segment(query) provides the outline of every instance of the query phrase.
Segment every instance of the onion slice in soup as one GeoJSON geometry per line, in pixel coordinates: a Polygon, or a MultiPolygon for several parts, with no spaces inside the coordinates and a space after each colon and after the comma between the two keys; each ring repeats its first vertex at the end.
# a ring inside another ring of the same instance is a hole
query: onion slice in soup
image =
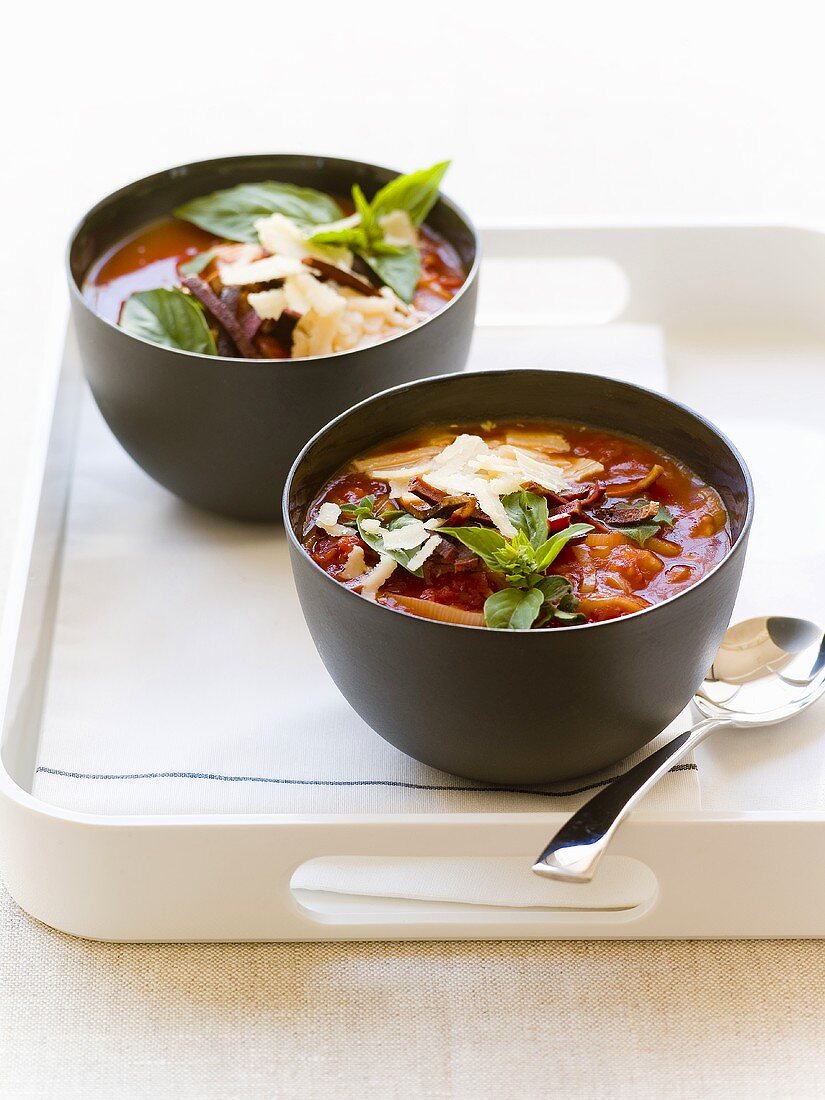
{"type": "Polygon", "coordinates": [[[392,598],[393,602],[413,614],[428,619],[461,625],[482,627],[486,624],[482,612],[474,612],[450,605],[437,603],[432,601],[393,593],[392,598]]]}

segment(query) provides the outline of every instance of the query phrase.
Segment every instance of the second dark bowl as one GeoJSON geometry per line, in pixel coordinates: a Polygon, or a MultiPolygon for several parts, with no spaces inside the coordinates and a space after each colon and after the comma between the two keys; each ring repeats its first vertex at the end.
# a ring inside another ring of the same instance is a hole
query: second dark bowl
{"type": "Polygon", "coordinates": [[[649,390],[591,375],[535,370],[514,370],[448,376],[416,383],[376,396],[337,418],[306,446],[290,473],[284,496],[285,520],[294,576],[304,615],[326,668],[350,704],[375,731],[410,756],[440,769],[474,779],[509,785],[528,785],[568,779],[607,767],[643,746],[666,727],[688,703],[709,669],[731,616],[741,576],[753,507],[752,481],[741,458],[730,442],[703,417],[649,390]],[[696,584],[667,601],[623,618],[588,625],[517,632],[460,626],[414,617],[363,598],[329,576],[305,552],[299,540],[307,507],[326,480],[349,459],[388,438],[425,424],[530,418],[576,420],[641,437],[683,461],[721,494],[730,517],[734,545],[728,555],[696,584]]]}
{"type": "Polygon", "coordinates": [[[474,322],[478,268],[478,240],[472,224],[453,203],[441,196],[426,221],[456,248],[469,274],[460,291],[442,310],[417,327],[377,345],[334,355],[293,360],[247,360],[205,356],[163,347],[137,338],[98,316],[84,299],[80,288],[91,265],[119,241],[161,217],[188,199],[243,182],[274,179],[345,195],[357,181],[368,196],[395,175],[393,171],[367,163],[306,155],[263,155],[225,158],[177,167],[137,181],[103,200],[89,212],[75,231],[69,244],[68,263],[72,310],[85,372],[101,413],[124,448],[149,475],[187,502],[232,518],[267,522],[281,518],[280,499],[286,475],[300,447],[325,423],[351,405],[383,389],[412,380],[463,369],[468,353],[474,322]]]}

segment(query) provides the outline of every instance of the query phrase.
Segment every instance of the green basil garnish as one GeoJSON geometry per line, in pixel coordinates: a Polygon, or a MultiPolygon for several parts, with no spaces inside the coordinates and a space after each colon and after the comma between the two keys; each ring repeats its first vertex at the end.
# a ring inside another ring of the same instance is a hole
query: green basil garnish
{"type": "Polygon", "coordinates": [[[373,198],[371,206],[376,218],[398,209],[406,212],[414,225],[421,225],[437,200],[441,183],[451,162],[449,160],[435,164],[431,167],[396,177],[379,190],[373,198]]]}
{"type": "Polygon", "coordinates": [[[504,588],[488,597],[484,605],[484,619],[487,626],[494,629],[527,630],[532,626],[542,607],[544,600],[542,593],[537,589],[504,588]]]}
{"type": "Polygon", "coordinates": [[[340,520],[344,525],[356,526],[358,518],[378,518],[383,522],[388,525],[390,521],[410,515],[406,512],[398,509],[388,508],[386,500],[382,509],[376,510],[376,499],[374,494],[370,494],[355,503],[345,503],[340,506],[341,515],[340,520]]]}
{"type": "Polygon", "coordinates": [[[347,525],[356,525],[358,518],[370,518],[374,515],[375,497],[373,493],[364,497],[356,503],[350,504],[342,504],[340,507],[341,516],[340,517],[341,522],[347,525]]]}
{"type": "Polygon", "coordinates": [[[448,535],[456,538],[481,558],[485,565],[494,572],[502,572],[502,566],[498,556],[507,546],[507,542],[497,530],[491,528],[471,527],[442,527],[437,530],[440,535],[448,535]]]}
{"type": "Polygon", "coordinates": [[[536,588],[542,592],[544,599],[537,625],[542,626],[553,620],[569,625],[579,624],[585,621],[585,616],[577,612],[578,602],[573,594],[571,582],[565,577],[553,575],[545,578],[537,584],[536,588]]]}
{"type": "Polygon", "coordinates": [[[411,303],[420,277],[420,255],[417,248],[411,245],[396,250],[395,254],[379,254],[359,252],[360,257],[382,282],[394,291],[403,302],[411,303]]]}
{"type": "Polygon", "coordinates": [[[154,343],[177,349],[211,355],[217,355],[216,344],[200,303],[178,289],[156,289],[133,293],[123,307],[119,326],[126,331],[154,343]]]}
{"type": "Polygon", "coordinates": [[[318,225],[338,220],[343,216],[341,209],[330,196],[316,190],[273,181],[265,181],[258,183],[245,183],[196,198],[174,209],[174,215],[218,236],[239,242],[258,243],[255,221],[275,213],[280,213],[303,227],[318,225]]]}
{"type": "MultiPolygon", "coordinates": [[[[369,518],[365,513],[357,516],[357,524],[359,535],[364,542],[377,552],[392,557],[395,561],[414,575],[419,577],[423,576],[423,566],[416,570],[411,570],[408,565],[412,559],[420,550],[420,546],[410,550],[385,548],[383,538],[380,532],[373,532],[365,531],[363,527],[363,519],[369,518]]],[[[417,521],[414,516],[405,513],[393,519],[386,525],[388,530],[393,530],[417,521]]]]}
{"type": "Polygon", "coordinates": [[[567,543],[573,539],[584,536],[594,530],[591,524],[581,523],[572,525],[556,533],[536,550],[536,567],[538,572],[544,572],[555,559],[567,543]]]}
{"type": "Polygon", "coordinates": [[[675,521],[672,515],[665,506],[661,505],[656,515],[647,523],[635,526],[624,526],[615,529],[633,540],[643,547],[650,538],[659,534],[662,526],[672,527],[675,521]]]}
{"type": "Polygon", "coordinates": [[[588,524],[575,524],[553,535],[536,548],[532,544],[524,531],[518,531],[512,539],[506,540],[499,532],[489,528],[458,527],[454,528],[443,527],[438,529],[439,534],[454,537],[476,553],[492,571],[502,573],[509,584],[519,587],[532,587],[542,579],[547,569],[570,540],[587,534],[594,529],[588,524]]]}
{"type": "Polygon", "coordinates": [[[537,549],[547,540],[548,522],[548,508],[546,498],[540,495],[521,490],[503,497],[501,502],[513,526],[527,536],[532,546],[537,549]]]}
{"type": "Polygon", "coordinates": [[[517,534],[507,540],[497,531],[490,528],[471,527],[439,528],[439,534],[453,537],[475,552],[491,571],[502,574],[509,587],[492,594],[484,603],[485,625],[499,629],[528,629],[535,624],[541,626],[555,619],[570,625],[585,620],[576,611],[577,605],[570,582],[565,577],[545,575],[546,571],[567,543],[594,530],[590,524],[575,524],[548,537],[548,511],[546,499],[540,495],[521,490],[502,498],[502,503],[517,534]]]}
{"type": "Polygon", "coordinates": [[[310,242],[321,245],[337,245],[349,248],[356,253],[371,270],[405,302],[411,302],[420,276],[420,255],[418,249],[411,245],[401,247],[386,243],[380,221],[382,216],[399,209],[407,213],[414,226],[421,224],[437,199],[441,182],[450,162],[446,161],[425,169],[395,178],[377,192],[372,201],[368,202],[359,185],[353,185],[352,196],[359,223],[328,230],[321,229],[310,238],[310,242]]]}
{"type": "Polygon", "coordinates": [[[585,617],[575,612],[576,602],[569,579],[558,576],[545,577],[533,587],[526,589],[509,587],[493,594],[484,603],[485,625],[495,629],[527,630],[534,626],[543,626],[554,619],[567,625],[584,622],[585,617]]]}

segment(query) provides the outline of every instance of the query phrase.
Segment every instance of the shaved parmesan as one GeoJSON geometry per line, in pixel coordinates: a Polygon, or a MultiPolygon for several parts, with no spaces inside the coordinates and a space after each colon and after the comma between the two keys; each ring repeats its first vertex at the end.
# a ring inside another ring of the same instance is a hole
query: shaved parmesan
{"type": "Polygon", "coordinates": [[[405,493],[409,485],[410,477],[401,477],[393,476],[385,479],[388,483],[390,495],[396,498],[405,493]]]}
{"type": "Polygon", "coordinates": [[[441,537],[436,535],[429,537],[419,551],[409,560],[408,569],[413,572],[421,568],[425,562],[432,554],[441,541],[441,537]]]}
{"type": "Polygon", "coordinates": [[[316,526],[323,530],[332,537],[335,537],[352,533],[351,529],[343,525],[338,522],[342,511],[338,505],[331,502],[325,502],[319,509],[315,522],[316,526]]]}
{"type": "Polygon", "coordinates": [[[512,447],[516,461],[526,480],[535,482],[539,485],[551,491],[559,491],[565,487],[567,480],[558,466],[532,456],[526,451],[517,447],[512,447]]]}
{"type": "Polygon", "coordinates": [[[343,570],[338,574],[339,579],[346,580],[353,580],[362,576],[367,570],[364,555],[363,546],[357,545],[352,548],[349,554],[343,570]]]}
{"type": "Polygon", "coordinates": [[[285,291],[281,288],[249,293],[248,298],[249,304],[256,314],[263,319],[277,320],[287,305],[285,291]]]}
{"type": "Polygon", "coordinates": [[[490,453],[490,449],[487,443],[479,436],[466,434],[461,434],[455,438],[453,442],[443,449],[436,457],[433,462],[433,469],[449,470],[462,468],[472,460],[482,458],[490,453]]]}
{"type": "MultiPolygon", "coordinates": [[[[364,318],[377,317],[389,318],[392,314],[396,307],[395,302],[381,295],[367,296],[359,295],[357,291],[346,294],[349,308],[354,310],[361,314],[364,318]]],[[[345,292],[350,288],[343,288],[345,292]]]]}
{"type": "Polygon", "coordinates": [[[424,543],[430,534],[430,529],[421,520],[413,519],[408,523],[391,529],[383,527],[378,519],[368,518],[361,520],[361,527],[367,534],[380,536],[383,547],[387,550],[412,550],[424,543]]]}
{"type": "Polygon", "coordinates": [[[383,530],[381,533],[384,547],[388,550],[410,550],[419,546],[427,540],[429,532],[424,523],[419,520],[415,520],[391,530],[383,530]]]}
{"type": "Polygon", "coordinates": [[[370,472],[370,477],[382,480],[403,480],[407,482],[412,478],[424,473],[429,469],[431,464],[428,462],[421,462],[420,464],[404,467],[394,468],[390,467],[386,468],[379,467],[373,468],[370,472]]]}
{"type": "Polygon", "coordinates": [[[321,282],[310,273],[288,277],[283,284],[287,307],[303,314],[293,332],[293,357],[302,357],[329,354],[335,350],[334,343],[340,321],[346,307],[345,299],[330,285],[321,282]]]}
{"type": "Polygon", "coordinates": [[[264,251],[259,245],[251,243],[237,243],[217,245],[210,249],[217,261],[227,264],[247,263],[263,257],[264,251]]]}
{"type": "Polygon", "coordinates": [[[288,275],[297,275],[308,271],[299,259],[286,256],[270,256],[250,263],[235,263],[222,265],[219,269],[221,282],[228,287],[267,282],[284,278],[288,275]]]}
{"type": "MultiPolygon", "coordinates": [[[[390,481],[395,497],[407,490],[405,482],[417,477],[434,490],[449,495],[474,496],[479,507],[505,538],[512,538],[517,532],[501,502],[501,497],[508,495],[531,483],[554,492],[562,491],[570,481],[580,479],[602,468],[586,459],[570,458],[563,454],[554,455],[552,462],[546,453],[509,444],[491,445],[480,436],[463,432],[442,448],[431,446],[364,459],[354,463],[355,468],[379,479],[390,481]]],[[[561,436],[545,433],[540,437],[551,446],[568,446],[561,436]]],[[[404,542],[404,548],[410,549],[420,543],[404,542]]]]}
{"type": "Polygon", "coordinates": [[[434,445],[401,452],[395,452],[354,460],[352,466],[358,472],[367,472],[372,477],[378,477],[382,478],[400,476],[398,471],[410,468],[429,468],[433,459],[443,450],[441,446],[434,445]]]}
{"type": "Polygon", "coordinates": [[[308,308],[323,316],[342,313],[345,307],[345,302],[339,292],[331,284],[322,282],[310,273],[305,271],[287,280],[287,296],[289,296],[289,289],[294,287],[308,304],[308,308]]]}
{"type": "Polygon", "coordinates": [[[597,461],[585,458],[577,458],[567,459],[559,457],[557,460],[567,481],[582,481],[596,476],[604,472],[604,466],[597,461]]]}
{"type": "Polygon", "coordinates": [[[491,488],[489,483],[479,478],[474,483],[471,491],[476,498],[479,506],[503,535],[507,538],[513,538],[517,532],[501,502],[500,498],[491,488]]]}
{"type": "MultiPolygon", "coordinates": [[[[276,213],[255,222],[255,227],[262,245],[269,252],[276,255],[292,257],[299,260],[305,257],[316,257],[351,267],[353,257],[349,250],[338,246],[324,246],[311,244],[307,241],[307,237],[296,224],[282,214],[276,213]]],[[[313,234],[320,227],[313,227],[313,234]]]]}
{"type": "Polygon", "coordinates": [[[554,454],[569,452],[571,446],[564,437],[557,433],[534,430],[508,429],[506,433],[506,443],[512,445],[546,452],[554,454]]]}
{"type": "Polygon", "coordinates": [[[379,561],[365,577],[360,590],[362,595],[370,599],[374,600],[379,589],[389,578],[397,567],[396,560],[386,555],[381,555],[379,561]]]}
{"type": "Polygon", "coordinates": [[[382,216],[378,219],[380,225],[383,230],[386,243],[399,247],[411,245],[417,246],[417,232],[407,212],[399,209],[382,216]]]}

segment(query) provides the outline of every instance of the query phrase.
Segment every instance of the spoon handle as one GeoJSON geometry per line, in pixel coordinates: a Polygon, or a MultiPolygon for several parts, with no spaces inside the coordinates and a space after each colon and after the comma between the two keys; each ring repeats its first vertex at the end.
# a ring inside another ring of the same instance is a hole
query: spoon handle
{"type": "Polygon", "coordinates": [[[641,799],[671,768],[678,760],[701,742],[713,728],[730,723],[724,719],[706,718],[653,753],[626,773],[616,778],[575,812],[561,828],[533,865],[533,871],[539,875],[565,882],[589,882],[599,861],[620,824],[641,799]]]}

